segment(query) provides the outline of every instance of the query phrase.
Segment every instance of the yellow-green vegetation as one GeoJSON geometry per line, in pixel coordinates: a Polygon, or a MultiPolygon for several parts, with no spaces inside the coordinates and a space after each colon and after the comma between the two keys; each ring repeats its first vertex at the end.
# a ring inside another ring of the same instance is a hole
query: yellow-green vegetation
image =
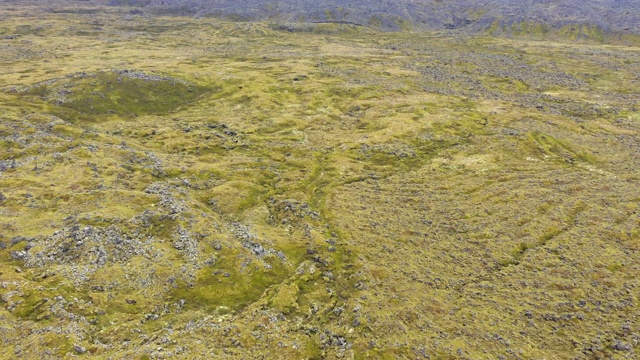
{"type": "MultiPolygon", "coordinates": [[[[276,24],[224,22],[213,18],[143,17],[125,8],[70,8],[64,12],[1,4],[0,33],[0,358],[193,359],[201,358],[366,359],[529,359],[636,358],[640,339],[640,149],[640,48],[574,41],[584,37],[603,42],[599,28],[567,28],[561,43],[545,40],[546,28],[532,23],[515,24],[511,30],[520,40],[490,36],[451,36],[444,33],[382,33],[351,24],[276,24]]],[[[385,19],[371,18],[371,25],[382,26],[385,19]]],[[[491,32],[505,30],[497,22],[491,32]]]]}
{"type": "Polygon", "coordinates": [[[166,114],[172,111],[177,111],[182,107],[194,101],[206,91],[205,87],[194,86],[180,80],[162,76],[146,74],[138,71],[123,70],[99,71],[92,74],[83,73],[67,76],[61,79],[54,79],[19,90],[23,94],[33,101],[39,99],[53,104],[50,111],[66,118],[74,120],[78,118],[85,121],[89,121],[97,119],[99,115],[137,116],[143,114],[166,114]],[[63,110],[72,110],[67,112],[63,110]]]}
{"type": "Polygon", "coordinates": [[[525,38],[543,40],[547,40],[551,39],[578,42],[578,41],[585,42],[604,43],[607,39],[607,35],[601,27],[589,24],[571,24],[556,28],[547,24],[529,20],[509,23],[503,23],[499,20],[495,20],[486,30],[487,33],[496,36],[508,36],[518,38],[525,38]]]}

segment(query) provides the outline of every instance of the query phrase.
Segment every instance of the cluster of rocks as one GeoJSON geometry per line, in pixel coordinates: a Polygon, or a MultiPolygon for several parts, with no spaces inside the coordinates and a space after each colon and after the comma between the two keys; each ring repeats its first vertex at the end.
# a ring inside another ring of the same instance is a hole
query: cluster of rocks
{"type": "Polygon", "coordinates": [[[5,62],[10,62],[34,60],[50,57],[49,58],[56,56],[39,46],[34,45],[30,40],[22,40],[19,42],[13,42],[10,44],[0,44],[0,61],[5,62]]]}
{"type": "Polygon", "coordinates": [[[113,69],[110,71],[122,77],[126,77],[132,79],[155,82],[166,81],[173,83],[181,83],[187,85],[186,81],[170,77],[157,75],[153,74],[147,74],[141,71],[133,69],[113,69]]]}
{"type": "Polygon", "coordinates": [[[235,222],[230,224],[230,230],[235,237],[241,242],[242,246],[248,250],[254,255],[259,258],[262,258],[268,255],[273,255],[282,260],[282,261],[286,261],[286,255],[280,251],[263,246],[259,241],[260,240],[258,236],[252,232],[250,227],[240,223],[235,222]]]}
{"type": "Polygon", "coordinates": [[[15,159],[12,159],[8,160],[0,160],[0,172],[4,172],[11,169],[15,169],[20,166],[18,161],[15,160],[15,159]]]}
{"type": "Polygon", "coordinates": [[[216,123],[201,124],[190,122],[188,123],[178,118],[173,118],[176,131],[182,131],[187,136],[198,138],[197,141],[202,145],[192,150],[196,155],[200,155],[202,151],[213,146],[222,148],[226,150],[231,150],[235,148],[251,145],[251,143],[244,134],[237,130],[230,128],[229,125],[216,123]]]}
{"type": "Polygon", "coordinates": [[[370,86],[381,87],[387,90],[393,91],[408,88],[407,83],[392,76],[387,72],[380,74],[373,73],[361,68],[354,67],[346,68],[333,64],[329,64],[322,62],[318,62],[314,66],[322,71],[322,76],[331,77],[339,77],[344,79],[348,83],[357,86],[370,86]]]}
{"type": "Polygon", "coordinates": [[[164,183],[160,182],[156,182],[148,186],[145,190],[146,194],[151,194],[158,195],[160,199],[159,205],[166,213],[161,215],[161,218],[167,218],[172,220],[176,220],[180,214],[186,211],[187,208],[183,200],[179,200],[178,198],[174,197],[168,186],[164,183]]]}
{"type": "Polygon", "coordinates": [[[163,177],[167,174],[166,173],[163,167],[162,161],[153,153],[149,151],[146,151],[145,154],[149,160],[149,165],[148,163],[147,168],[151,170],[152,175],[156,177],[163,177]]]}
{"type": "Polygon", "coordinates": [[[121,162],[120,166],[130,171],[141,170],[147,171],[157,178],[163,178],[166,174],[163,165],[162,160],[157,157],[153,152],[149,151],[142,152],[135,150],[128,146],[126,142],[122,142],[120,145],[115,147],[117,149],[126,151],[121,162]]]}
{"type": "Polygon", "coordinates": [[[337,358],[342,358],[347,350],[351,349],[353,345],[343,336],[335,333],[329,330],[325,330],[324,332],[320,334],[320,339],[321,347],[325,352],[329,352],[334,353],[337,358]]]}
{"type": "Polygon", "coordinates": [[[498,90],[493,87],[489,88],[489,83],[480,81],[478,77],[486,77],[490,79],[503,79],[511,82],[518,81],[529,87],[531,91],[544,91],[556,87],[560,87],[572,90],[584,89],[588,86],[586,82],[563,72],[550,62],[546,62],[535,66],[507,55],[501,55],[473,52],[437,51],[432,49],[420,51],[421,56],[426,56],[422,62],[427,65],[411,64],[405,65],[406,69],[418,72],[423,76],[419,79],[420,84],[427,90],[446,95],[462,95],[473,98],[488,98],[512,101],[514,94],[498,90]]]}
{"type": "MultiPolygon", "coordinates": [[[[235,144],[231,147],[236,146],[243,144],[241,137],[239,132],[230,128],[225,124],[210,123],[206,126],[208,130],[206,131],[206,135],[204,135],[205,140],[209,140],[214,136],[225,142],[225,143],[229,141],[233,144],[235,144]]],[[[223,145],[226,149],[230,149],[229,145],[223,145]]]]}
{"type": "Polygon", "coordinates": [[[153,258],[158,255],[148,246],[148,239],[133,238],[121,231],[117,226],[113,225],[105,228],[75,225],[71,227],[56,231],[52,235],[39,238],[32,239],[24,250],[25,254],[15,254],[25,261],[25,266],[35,268],[41,268],[56,264],[82,264],[92,266],[96,268],[103,267],[108,263],[124,263],[134,256],[142,256],[148,258],[153,258]]]}
{"type": "MultiPolygon", "coordinates": [[[[425,91],[450,96],[462,96],[470,98],[482,98],[506,101],[528,108],[534,108],[545,113],[561,115],[576,119],[607,117],[617,114],[616,108],[543,93],[553,89],[563,89],[567,91],[593,91],[590,83],[594,80],[591,75],[569,74],[565,72],[554,61],[527,58],[523,55],[494,54],[489,52],[463,52],[449,49],[445,50],[437,48],[420,48],[411,50],[424,59],[404,65],[404,68],[422,74],[416,81],[425,91]],[[493,84],[494,80],[505,84],[508,90],[503,90],[493,84]]],[[[617,102],[634,103],[631,99],[624,99],[625,95],[617,93],[605,93],[604,103],[610,100],[617,102]]],[[[619,65],[619,61],[615,61],[615,56],[597,60],[601,67],[612,70],[619,65]]],[[[580,53],[579,60],[596,61],[580,53]]],[[[403,49],[411,45],[397,45],[403,49]]]]}
{"type": "Polygon", "coordinates": [[[320,221],[320,214],[312,210],[309,204],[300,202],[292,199],[278,200],[272,197],[268,201],[269,211],[270,209],[270,215],[269,219],[272,224],[293,225],[302,225],[304,219],[308,219],[312,221],[320,221]]]}
{"type": "Polygon", "coordinates": [[[198,241],[189,230],[179,227],[173,237],[174,238],[173,247],[178,250],[182,252],[185,256],[191,263],[195,263],[199,254],[198,241]]]}

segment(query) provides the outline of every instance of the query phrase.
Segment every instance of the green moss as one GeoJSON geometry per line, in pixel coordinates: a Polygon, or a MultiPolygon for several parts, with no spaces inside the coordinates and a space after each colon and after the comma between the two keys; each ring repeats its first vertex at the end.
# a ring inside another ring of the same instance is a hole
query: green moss
{"type": "Polygon", "coordinates": [[[300,290],[297,284],[293,283],[288,285],[281,285],[277,292],[271,300],[270,304],[276,309],[286,314],[288,314],[298,309],[298,299],[300,290]]]}
{"type": "Polygon", "coordinates": [[[609,270],[611,272],[616,272],[621,270],[625,267],[623,265],[619,264],[611,264],[607,265],[607,270],[609,270]]]}
{"type": "Polygon", "coordinates": [[[524,82],[520,80],[509,78],[502,78],[492,77],[494,78],[489,78],[485,81],[488,85],[488,87],[496,89],[504,93],[510,94],[527,92],[530,90],[530,86],[524,82]]]}
{"type": "Polygon", "coordinates": [[[494,20],[496,21],[493,21],[489,28],[487,29],[487,33],[491,35],[495,36],[499,35],[501,29],[501,25],[499,21],[498,20],[494,20]]]}
{"type": "Polygon", "coordinates": [[[516,261],[519,261],[525,253],[525,252],[531,248],[531,246],[530,244],[520,243],[513,251],[513,256],[516,261]]]}
{"type": "Polygon", "coordinates": [[[574,41],[583,40],[589,40],[593,41],[602,42],[606,39],[603,30],[599,26],[588,24],[569,24],[571,25],[566,25],[560,28],[559,32],[562,36],[566,38],[574,41]]]}
{"type": "Polygon", "coordinates": [[[63,336],[59,336],[49,333],[51,334],[46,335],[44,341],[42,345],[47,348],[53,350],[54,354],[60,357],[66,357],[67,354],[73,351],[73,345],[69,337],[63,336]]]}
{"type": "MultiPolygon", "coordinates": [[[[397,32],[341,31],[344,25],[300,26],[301,32],[273,31],[279,25],[234,23],[198,18],[164,18],[157,24],[145,17],[116,16],[117,8],[108,8],[99,38],[86,28],[86,19],[47,15],[44,35],[65,31],[66,37],[33,38],[18,45],[29,50],[56,49],[54,59],[11,61],[11,46],[2,48],[4,85],[20,87],[55,74],[87,72],[31,87],[23,93],[1,92],[0,151],[2,210],[0,214],[0,276],[6,293],[20,286],[13,314],[2,302],[0,325],[8,334],[0,357],[12,358],[13,347],[27,340],[23,358],[40,358],[48,345],[54,349],[48,356],[61,358],[71,351],[63,333],[48,334],[42,329],[78,329],[86,339],[70,343],[94,343],[95,357],[133,358],[186,348],[192,356],[272,356],[274,347],[283,358],[334,358],[339,349],[326,343],[329,331],[345,338],[357,358],[410,358],[426,354],[434,358],[496,358],[511,351],[524,358],[578,357],[598,334],[618,336],[620,318],[632,319],[633,305],[599,306],[595,323],[591,304],[583,308],[565,303],[609,304],[634,277],[629,258],[640,246],[634,214],[638,210],[637,163],[627,148],[637,136],[637,105],[614,94],[635,94],[635,49],[586,44],[561,44],[542,41],[561,36],[527,21],[513,27],[515,39],[397,32]],[[69,252],[78,239],[51,240],[55,230],[84,226],[117,227],[139,241],[95,245],[88,241],[69,252]],[[285,253],[285,261],[273,255],[257,257],[229,230],[235,220],[250,226],[263,245],[285,253]],[[284,222],[271,219],[270,197],[305,203],[316,214],[284,222]],[[115,65],[169,71],[191,82],[136,79],[112,72],[91,72],[115,65]],[[25,262],[11,260],[11,252],[25,249],[27,241],[10,245],[15,236],[33,237],[30,254],[55,254],[54,266],[25,268],[25,262]],[[161,182],[187,209],[169,218],[141,212],[166,214],[158,196],[144,193],[150,184],[161,182]],[[493,54],[524,65],[524,73],[502,78],[482,75],[493,54]],[[448,95],[422,91],[430,76],[415,70],[415,65],[441,68],[448,95]],[[46,312],[57,295],[67,298],[66,310],[90,323],[46,312]],[[172,247],[178,228],[188,230],[197,243],[183,250],[172,247]],[[561,312],[586,314],[583,320],[542,321],[539,316],[561,312]],[[526,75],[537,69],[559,75],[543,80],[526,75]],[[472,82],[498,91],[470,94],[472,82]],[[186,99],[181,92],[197,86],[204,91],[186,99]],[[100,245],[107,251],[106,264],[97,266],[100,245]],[[526,309],[534,310],[535,326],[527,326],[526,309]],[[532,104],[542,87],[543,110],[532,104]],[[153,154],[164,171],[156,170],[153,154]],[[147,322],[150,312],[161,317],[147,322]],[[49,113],[70,121],[61,123],[49,113]]],[[[10,15],[6,32],[33,19],[10,15]]],[[[496,21],[489,32],[500,34],[510,31],[496,21]]],[[[612,351],[605,342],[597,356],[611,357],[612,351]]],[[[574,30],[584,35],[595,30],[582,26],[574,30]]],[[[383,18],[378,26],[392,25],[393,18],[383,18]]]]}
{"type": "Polygon", "coordinates": [[[215,267],[221,270],[216,273],[210,268],[199,270],[195,286],[186,286],[182,285],[171,293],[171,299],[177,301],[183,298],[187,303],[186,307],[207,312],[214,313],[228,309],[239,311],[249,304],[258,300],[267,288],[282,281],[287,275],[287,268],[275,257],[264,258],[272,266],[269,270],[253,267],[248,268],[241,271],[234,262],[224,258],[217,262],[215,267]],[[229,277],[223,276],[228,273],[229,277]]]}
{"type": "Polygon", "coordinates": [[[42,99],[54,105],[49,107],[50,111],[63,119],[74,120],[94,120],[101,117],[117,115],[129,117],[147,114],[165,114],[176,111],[193,102],[211,89],[188,83],[178,79],[135,71],[122,70],[124,71],[104,71],[92,74],[79,74],[33,86],[24,91],[24,95],[42,99]]]}
{"type": "Polygon", "coordinates": [[[538,239],[538,243],[542,245],[546,244],[548,241],[563,233],[563,230],[557,227],[549,227],[538,239]]]}
{"type": "Polygon", "coordinates": [[[591,164],[597,163],[596,157],[585,151],[581,151],[575,150],[574,146],[570,145],[566,142],[544,133],[540,132],[528,132],[529,145],[537,152],[538,156],[548,157],[568,163],[572,164],[576,161],[580,161],[591,164]]]}

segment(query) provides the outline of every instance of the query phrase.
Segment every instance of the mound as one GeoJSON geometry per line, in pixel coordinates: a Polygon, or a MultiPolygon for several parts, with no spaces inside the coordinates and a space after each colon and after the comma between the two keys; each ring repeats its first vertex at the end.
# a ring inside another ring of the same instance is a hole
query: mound
{"type": "Polygon", "coordinates": [[[157,115],[171,113],[191,103],[209,90],[205,87],[191,84],[183,80],[134,70],[109,70],[91,74],[85,73],[74,74],[61,78],[44,81],[19,91],[24,96],[37,98],[52,105],[51,112],[61,117],[71,120],[78,119],[87,120],[106,115],[133,116],[148,114],[153,114],[157,115]]]}

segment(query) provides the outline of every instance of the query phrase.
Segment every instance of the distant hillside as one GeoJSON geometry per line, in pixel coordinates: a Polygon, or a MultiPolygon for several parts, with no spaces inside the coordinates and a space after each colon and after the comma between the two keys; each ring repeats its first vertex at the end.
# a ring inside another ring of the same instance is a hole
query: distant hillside
{"type": "Polygon", "coordinates": [[[407,0],[385,1],[363,0],[329,0],[323,1],[301,0],[276,0],[272,1],[252,0],[106,0],[110,6],[133,6],[144,7],[146,11],[161,14],[174,14],[204,16],[216,16],[236,20],[272,20],[292,22],[309,22],[342,21],[380,28],[384,30],[397,30],[407,27],[432,30],[439,29],[460,29],[472,31],[487,30],[498,27],[503,31],[518,31],[520,24],[535,24],[556,29],[569,25],[586,25],[599,28],[603,31],[624,32],[640,32],[640,0],[562,0],[558,1],[546,0],[486,0],[482,1],[462,0],[407,0]]]}

